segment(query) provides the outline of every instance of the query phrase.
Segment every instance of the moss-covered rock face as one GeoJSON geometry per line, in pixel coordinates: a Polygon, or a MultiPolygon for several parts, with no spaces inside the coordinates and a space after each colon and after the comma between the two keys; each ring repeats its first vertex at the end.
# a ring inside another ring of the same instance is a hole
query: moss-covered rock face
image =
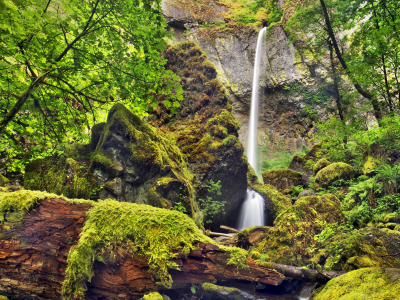
{"type": "Polygon", "coordinates": [[[25,184],[26,189],[43,190],[71,197],[111,199],[142,204],[150,204],[157,207],[170,208],[178,201],[186,208],[188,214],[194,218],[200,227],[202,223],[202,218],[195,201],[194,190],[192,186],[193,177],[187,167],[187,163],[179,149],[170,138],[160,131],[142,121],[120,104],[115,104],[109,112],[107,123],[94,126],[91,143],[87,145],[74,144],[67,148],[64,156],[43,159],[32,162],[26,167],[25,184]],[[96,150],[92,150],[96,144],[96,150]]]}
{"type": "Polygon", "coordinates": [[[333,279],[328,282],[325,287],[313,293],[309,300],[343,300],[366,299],[387,300],[400,299],[400,269],[388,268],[363,268],[343,275],[333,279]]]}
{"type": "Polygon", "coordinates": [[[219,214],[212,218],[213,225],[212,229],[219,229],[219,225],[235,226],[234,222],[238,214],[239,202],[244,196],[247,186],[246,182],[247,162],[243,155],[244,149],[238,138],[238,130],[241,126],[231,113],[232,108],[228,103],[223,86],[216,78],[217,72],[213,64],[208,61],[198,45],[192,42],[183,42],[170,47],[164,54],[168,61],[166,66],[178,75],[184,91],[184,98],[181,102],[181,108],[178,114],[173,114],[170,109],[163,104],[164,97],[158,96],[159,103],[154,112],[149,118],[150,124],[158,127],[166,134],[171,136],[188,161],[188,168],[195,176],[194,185],[198,198],[212,197],[213,201],[225,201],[224,214],[219,214]],[[220,181],[222,196],[209,193],[207,186],[211,181],[216,182],[220,181]]]}
{"type": "Polygon", "coordinates": [[[322,169],[330,165],[331,163],[325,158],[321,158],[323,159],[318,160],[316,164],[313,167],[313,172],[315,176],[321,169],[322,169]]]}
{"type": "Polygon", "coordinates": [[[333,163],[322,169],[317,173],[315,179],[316,187],[320,186],[321,187],[327,187],[333,182],[340,179],[348,180],[354,178],[357,174],[357,172],[352,166],[345,163],[340,162],[338,163],[333,163]]]}
{"type": "Polygon", "coordinates": [[[326,223],[340,222],[346,218],[341,211],[339,201],[334,195],[328,194],[322,196],[316,196],[304,197],[297,200],[294,205],[281,213],[274,221],[274,227],[270,229],[265,240],[258,245],[254,251],[261,253],[263,260],[290,265],[300,266],[304,266],[308,264],[312,255],[308,251],[307,247],[313,243],[314,236],[318,234],[323,230],[326,223]]]}
{"type": "Polygon", "coordinates": [[[302,177],[302,173],[294,171],[290,169],[275,169],[277,170],[264,171],[262,174],[264,184],[269,184],[275,187],[280,191],[284,190],[289,189],[293,186],[297,186],[300,185],[305,186],[306,184],[302,177]]]}

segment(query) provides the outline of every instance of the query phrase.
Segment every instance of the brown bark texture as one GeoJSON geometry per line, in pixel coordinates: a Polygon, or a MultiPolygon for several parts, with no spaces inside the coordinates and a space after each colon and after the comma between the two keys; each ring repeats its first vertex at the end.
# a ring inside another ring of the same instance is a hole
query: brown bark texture
{"type": "MultiPolygon", "coordinates": [[[[0,228],[0,291],[15,295],[23,295],[36,297],[40,299],[61,299],[62,282],[64,281],[68,253],[71,247],[76,244],[85,221],[86,212],[90,209],[91,204],[73,204],[61,199],[46,199],[37,204],[34,210],[24,216],[9,212],[5,213],[4,220],[0,228]]],[[[226,265],[230,254],[214,244],[197,243],[198,250],[192,251],[187,258],[176,258],[177,262],[180,266],[180,270],[169,270],[175,286],[195,283],[214,282],[221,279],[254,281],[274,285],[279,285],[285,277],[276,271],[258,266],[252,259],[248,258],[250,269],[238,269],[233,265],[226,265]]],[[[146,258],[131,255],[121,249],[116,260],[111,263],[94,262],[94,277],[87,285],[88,289],[84,299],[139,299],[146,293],[160,289],[148,271],[149,267],[146,258]]]]}

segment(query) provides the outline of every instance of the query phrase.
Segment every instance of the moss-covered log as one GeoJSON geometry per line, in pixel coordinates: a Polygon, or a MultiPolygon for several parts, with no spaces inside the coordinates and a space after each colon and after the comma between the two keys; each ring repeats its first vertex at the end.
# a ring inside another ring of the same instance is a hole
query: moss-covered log
{"type": "Polygon", "coordinates": [[[137,299],[149,292],[163,288],[158,282],[156,268],[164,263],[172,280],[172,285],[212,282],[222,279],[256,281],[272,285],[280,285],[284,276],[275,271],[260,267],[250,258],[246,257],[243,249],[217,246],[198,229],[190,218],[178,212],[130,203],[122,203],[110,200],[98,202],[83,200],[71,200],[51,194],[29,191],[21,191],[14,193],[0,193],[0,291],[15,295],[33,296],[42,299],[73,299],[99,299],[105,297],[109,299],[137,299]],[[148,244],[164,251],[162,259],[150,255],[142,235],[147,232],[153,234],[148,244]],[[142,217],[155,216],[155,222],[147,222],[150,228],[137,228],[143,221],[136,218],[140,213],[142,217]],[[171,228],[179,221],[187,223],[178,235],[171,228]],[[174,240],[179,241],[179,246],[171,250],[165,244],[164,238],[170,239],[173,246],[174,240]],[[107,228],[100,227],[102,220],[99,211],[107,215],[107,228]],[[79,264],[81,270],[74,272],[77,262],[84,262],[90,265],[79,264]],[[182,235],[186,238],[187,245],[182,246],[182,235]],[[130,233],[140,230],[144,231],[134,236],[130,233]],[[71,282],[83,288],[71,287],[71,282]],[[171,233],[175,233],[175,239],[168,237],[171,233]],[[171,222],[164,224],[165,218],[169,218],[171,222]],[[136,210],[136,216],[132,217],[132,210],[136,210]],[[73,288],[81,294],[67,290],[73,288]],[[107,231],[111,237],[104,236],[107,231]],[[161,242],[165,247],[157,246],[161,242]]]}

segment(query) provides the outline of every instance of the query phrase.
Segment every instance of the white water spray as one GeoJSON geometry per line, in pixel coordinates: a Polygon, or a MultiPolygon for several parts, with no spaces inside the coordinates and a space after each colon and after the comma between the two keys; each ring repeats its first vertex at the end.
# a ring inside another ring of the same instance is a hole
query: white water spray
{"type": "Polygon", "coordinates": [[[242,205],[240,212],[238,223],[238,230],[242,230],[252,226],[264,226],[264,200],[261,195],[252,190],[248,189],[246,193],[246,198],[242,205]]]}
{"type": "Polygon", "coordinates": [[[258,125],[258,113],[259,100],[260,72],[261,58],[265,48],[265,41],[264,36],[266,32],[267,28],[265,27],[260,31],[258,36],[256,52],[254,66],[254,70],[252,92],[252,97],[250,113],[249,124],[249,128],[247,148],[247,155],[249,163],[253,168],[257,174],[257,158],[256,151],[257,147],[258,125]]]}

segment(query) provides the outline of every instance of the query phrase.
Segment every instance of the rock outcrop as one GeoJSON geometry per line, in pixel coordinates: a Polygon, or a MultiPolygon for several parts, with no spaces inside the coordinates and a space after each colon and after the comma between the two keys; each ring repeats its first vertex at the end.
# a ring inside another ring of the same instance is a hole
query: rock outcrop
{"type": "Polygon", "coordinates": [[[240,125],[231,112],[232,108],[228,103],[225,90],[220,81],[216,78],[217,74],[215,67],[206,57],[199,46],[192,42],[183,42],[170,47],[164,55],[168,60],[166,67],[173,71],[179,76],[183,89],[184,98],[181,102],[181,109],[178,114],[173,114],[170,108],[165,106],[162,97],[158,97],[159,103],[154,112],[149,118],[151,124],[158,127],[166,134],[173,138],[183,155],[187,157],[189,170],[194,174],[194,187],[197,193],[197,199],[210,199],[214,202],[224,203],[223,208],[225,215],[221,212],[212,216],[206,216],[207,221],[212,221],[212,230],[218,230],[220,225],[235,226],[235,221],[238,214],[239,205],[245,194],[247,186],[246,175],[248,169],[243,146],[238,137],[238,132],[240,125]],[[221,195],[210,191],[211,182],[220,184],[221,195]]]}
{"type": "MultiPolygon", "coordinates": [[[[327,75],[326,67],[330,64],[323,58],[322,63],[313,61],[301,52],[290,42],[284,29],[284,24],[286,20],[293,12],[286,11],[282,21],[269,28],[266,38],[266,50],[263,58],[261,86],[264,92],[260,102],[260,124],[259,140],[260,144],[274,151],[283,145],[285,149],[296,150],[301,150],[301,145],[312,146],[308,139],[313,132],[313,124],[316,118],[330,114],[325,110],[333,108],[333,81],[327,75]]],[[[207,55],[207,58],[217,67],[218,77],[229,95],[230,102],[233,106],[233,113],[243,126],[239,132],[240,139],[245,145],[247,140],[248,120],[251,97],[254,59],[258,32],[254,27],[236,23],[228,16],[230,10],[229,6],[216,1],[193,1],[187,0],[182,3],[172,0],[164,0],[162,6],[164,15],[172,31],[175,35],[171,42],[172,44],[186,40],[196,42],[207,55]]],[[[278,4],[282,7],[286,7],[283,2],[278,4]]]]}
{"type": "Polygon", "coordinates": [[[279,169],[275,170],[264,171],[262,174],[264,184],[269,184],[277,188],[279,191],[290,190],[292,186],[306,186],[307,182],[303,178],[303,174],[299,172],[294,171],[290,169],[279,169]]]}

